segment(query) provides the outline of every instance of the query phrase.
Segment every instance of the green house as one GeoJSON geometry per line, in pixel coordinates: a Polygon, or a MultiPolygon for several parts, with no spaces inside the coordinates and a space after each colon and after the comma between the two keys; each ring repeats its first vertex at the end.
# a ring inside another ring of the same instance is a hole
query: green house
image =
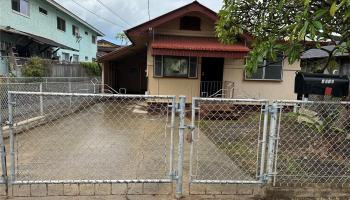
{"type": "Polygon", "coordinates": [[[83,61],[92,61],[96,59],[97,49],[97,37],[103,36],[103,33],[68,10],[53,0],[1,0],[0,13],[0,75],[6,73],[5,57],[9,57],[14,55],[20,57],[27,57],[38,56],[43,58],[52,59],[67,63],[75,63],[83,61]]]}

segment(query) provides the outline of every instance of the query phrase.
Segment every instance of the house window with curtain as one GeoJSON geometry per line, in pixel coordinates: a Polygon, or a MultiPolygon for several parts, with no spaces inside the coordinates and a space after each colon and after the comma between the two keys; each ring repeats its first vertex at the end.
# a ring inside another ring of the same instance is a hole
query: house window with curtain
{"type": "Polygon", "coordinates": [[[57,17],[57,29],[58,29],[65,32],[66,30],[66,24],[65,20],[59,17],[57,17]]]}
{"type": "Polygon", "coordinates": [[[12,3],[12,10],[13,10],[27,16],[29,16],[29,0],[13,0],[11,1],[12,3]]]}
{"type": "Polygon", "coordinates": [[[73,25],[72,26],[72,35],[76,36],[77,38],[79,35],[79,28],[77,26],[73,25]]]}
{"type": "Polygon", "coordinates": [[[44,15],[47,15],[48,14],[47,10],[46,10],[43,8],[39,7],[39,12],[44,15]]]}
{"type": "Polygon", "coordinates": [[[155,56],[154,69],[154,77],[168,77],[189,78],[197,78],[197,58],[195,57],[190,57],[168,56],[155,56]]]}
{"type": "Polygon", "coordinates": [[[259,64],[255,73],[254,73],[250,76],[249,77],[247,73],[245,73],[245,79],[248,80],[273,80],[280,81],[282,80],[283,66],[283,57],[281,56],[277,58],[276,61],[271,61],[265,60],[259,64]]]}

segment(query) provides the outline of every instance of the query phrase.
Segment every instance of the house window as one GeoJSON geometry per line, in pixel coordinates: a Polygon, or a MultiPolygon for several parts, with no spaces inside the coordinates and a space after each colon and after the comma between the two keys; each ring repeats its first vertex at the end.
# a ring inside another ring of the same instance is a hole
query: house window
{"type": "Polygon", "coordinates": [[[57,17],[57,29],[64,31],[66,31],[66,25],[65,20],[59,17],[57,17]]]}
{"type": "Polygon", "coordinates": [[[259,65],[255,73],[248,77],[247,73],[245,79],[248,80],[282,80],[283,64],[283,59],[282,57],[278,57],[276,61],[272,61],[270,62],[266,60],[265,60],[260,64],[259,65]]]}
{"type": "Polygon", "coordinates": [[[180,77],[193,78],[197,78],[197,58],[195,57],[188,57],[168,56],[155,56],[154,71],[154,76],[157,77],[180,77]]]}
{"type": "Polygon", "coordinates": [[[72,35],[77,36],[79,36],[79,28],[77,26],[73,25],[72,26],[72,35]]]}
{"type": "Polygon", "coordinates": [[[89,56],[85,56],[85,61],[88,61],[89,58],[87,57],[89,56]]]}
{"type": "Polygon", "coordinates": [[[47,15],[48,12],[46,12],[48,11],[40,7],[39,8],[39,12],[42,14],[47,15]]]}
{"type": "Polygon", "coordinates": [[[88,35],[88,33],[89,32],[85,31],[85,35],[88,35]]]}
{"type": "Polygon", "coordinates": [[[92,35],[92,43],[95,44],[96,44],[96,36],[92,35]]]}
{"type": "Polygon", "coordinates": [[[62,61],[66,62],[70,62],[70,54],[68,53],[62,53],[62,61]]]}
{"type": "Polygon", "coordinates": [[[13,10],[27,16],[29,16],[29,1],[27,0],[12,0],[12,10],[13,10]]]}
{"type": "Polygon", "coordinates": [[[201,19],[199,17],[189,16],[185,16],[180,19],[180,28],[181,30],[185,30],[200,31],[201,29],[201,19]]]}
{"type": "Polygon", "coordinates": [[[79,61],[79,55],[73,54],[73,58],[72,62],[74,63],[78,63],[79,61]]]}

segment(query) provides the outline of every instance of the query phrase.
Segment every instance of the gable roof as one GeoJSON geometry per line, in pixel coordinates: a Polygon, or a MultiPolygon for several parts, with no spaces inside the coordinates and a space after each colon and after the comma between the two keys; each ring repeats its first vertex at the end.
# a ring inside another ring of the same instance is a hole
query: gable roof
{"type": "MultiPolygon", "coordinates": [[[[324,58],[329,57],[329,53],[326,52],[326,51],[319,49],[310,49],[306,51],[301,55],[301,59],[309,59],[324,58]]],[[[333,55],[336,57],[344,57],[349,56],[349,52],[345,51],[347,52],[337,52],[333,55]]],[[[328,51],[330,51],[334,50],[335,46],[336,45],[329,45],[327,46],[322,46],[322,49],[324,49],[328,51]]]]}
{"type": "MultiPolygon", "coordinates": [[[[196,1],[193,2],[164,14],[151,20],[124,31],[132,43],[131,45],[126,47],[120,48],[107,54],[103,56],[98,59],[99,61],[103,61],[115,59],[122,57],[127,54],[142,49],[144,44],[138,43],[137,39],[144,34],[151,28],[157,27],[177,18],[184,16],[189,13],[197,12],[207,17],[214,22],[215,22],[219,19],[217,13],[196,1]]],[[[227,57],[244,57],[250,49],[241,44],[229,45],[220,44],[218,40],[216,40],[215,43],[213,38],[203,38],[206,45],[205,49],[199,49],[202,48],[200,43],[204,41],[195,41],[190,42],[183,38],[169,38],[165,41],[158,41],[158,45],[160,45],[163,47],[157,46],[155,43],[152,48],[153,51],[152,54],[155,55],[160,52],[170,54],[176,54],[178,55],[182,53],[187,55],[197,53],[196,55],[204,55],[208,56],[216,54],[216,57],[225,55],[227,57]],[[166,48],[169,44],[175,42],[182,43],[182,48],[178,49],[173,49],[174,45],[170,48],[166,48]],[[183,49],[185,48],[195,48],[193,49],[183,49]],[[188,45],[185,47],[184,45],[188,45]]],[[[241,38],[248,41],[252,38],[247,34],[243,34],[241,38]]],[[[194,37],[190,37],[189,40],[190,40],[194,37]]]]}
{"type": "Polygon", "coordinates": [[[103,43],[107,43],[108,44],[112,47],[120,47],[122,46],[111,42],[104,39],[101,39],[97,41],[97,45],[99,46],[99,44],[103,43]]]}
{"type": "Polygon", "coordinates": [[[151,20],[136,26],[125,31],[128,36],[132,36],[132,35],[146,31],[150,28],[152,28],[163,24],[177,18],[182,16],[190,12],[199,12],[203,14],[213,21],[217,21],[218,20],[218,16],[216,12],[210,9],[196,1],[194,1],[191,3],[186,5],[179,8],[157,17],[151,20]]]}
{"type": "Polygon", "coordinates": [[[57,9],[63,12],[69,16],[73,18],[90,29],[94,31],[94,32],[98,34],[98,36],[104,36],[104,34],[96,28],[91,25],[85,21],[80,18],[76,15],[65,8],[56,2],[57,1],[51,0],[46,0],[47,4],[48,3],[57,9]]]}

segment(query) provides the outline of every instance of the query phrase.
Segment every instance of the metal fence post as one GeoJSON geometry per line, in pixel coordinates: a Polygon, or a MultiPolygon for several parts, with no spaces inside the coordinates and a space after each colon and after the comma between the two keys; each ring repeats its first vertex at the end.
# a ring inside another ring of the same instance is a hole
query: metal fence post
{"type": "Polygon", "coordinates": [[[194,142],[195,128],[196,110],[196,99],[194,98],[192,98],[191,113],[191,131],[190,150],[190,155],[189,172],[189,181],[190,185],[192,181],[192,163],[194,147],[194,142]]]}
{"type": "Polygon", "coordinates": [[[14,125],[13,118],[13,106],[15,102],[14,101],[13,94],[9,93],[8,94],[8,98],[9,116],[9,127],[10,145],[10,172],[11,182],[14,182],[15,180],[15,159],[14,144],[14,140],[13,123],[14,125]]]}
{"type": "Polygon", "coordinates": [[[3,138],[3,130],[2,132],[3,126],[2,128],[3,123],[2,121],[2,117],[0,114],[0,148],[1,160],[2,174],[4,181],[3,179],[6,189],[6,194],[8,193],[8,189],[7,180],[8,179],[7,174],[6,156],[6,151],[3,138]]]}
{"type": "Polygon", "coordinates": [[[275,143],[277,138],[276,139],[277,121],[277,111],[278,113],[277,103],[275,102],[274,101],[272,105],[270,108],[270,112],[271,116],[270,121],[270,127],[269,136],[268,151],[267,170],[267,175],[268,175],[267,179],[268,183],[271,183],[272,181],[271,177],[276,175],[273,173],[274,169],[274,160],[276,147],[275,143]]]}
{"type": "Polygon", "coordinates": [[[182,197],[183,185],[183,170],[184,150],[184,132],[186,127],[185,126],[185,109],[186,97],[184,96],[180,96],[179,99],[179,121],[180,119],[179,128],[179,135],[178,154],[178,172],[177,177],[176,192],[176,196],[177,198],[181,198],[182,197]]]}
{"type": "MultiPolygon", "coordinates": [[[[40,113],[42,117],[44,114],[43,98],[43,95],[40,95],[40,113]]],[[[40,92],[43,92],[43,86],[41,82],[40,85],[40,92]]]]}
{"type": "Polygon", "coordinates": [[[269,105],[267,101],[264,106],[264,111],[263,109],[264,114],[263,129],[263,133],[261,143],[261,152],[260,169],[260,181],[262,182],[266,181],[265,172],[265,168],[266,150],[266,146],[268,125],[269,111],[269,105]]]}
{"type": "Polygon", "coordinates": [[[171,137],[170,154],[170,170],[169,175],[170,175],[173,180],[174,178],[174,172],[173,167],[174,143],[174,134],[175,122],[176,102],[176,98],[175,96],[172,100],[171,107],[171,137]]]}

